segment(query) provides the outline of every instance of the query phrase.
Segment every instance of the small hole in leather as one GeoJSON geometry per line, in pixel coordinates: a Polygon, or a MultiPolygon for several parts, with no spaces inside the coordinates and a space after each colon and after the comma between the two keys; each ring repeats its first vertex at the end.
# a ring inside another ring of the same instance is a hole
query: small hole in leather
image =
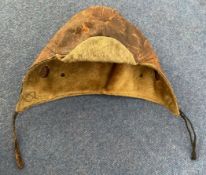
{"type": "Polygon", "coordinates": [[[61,73],[60,75],[61,77],[65,77],[65,73],[61,73]]]}
{"type": "Polygon", "coordinates": [[[138,76],[142,78],[143,77],[143,73],[142,73],[138,76]]]}

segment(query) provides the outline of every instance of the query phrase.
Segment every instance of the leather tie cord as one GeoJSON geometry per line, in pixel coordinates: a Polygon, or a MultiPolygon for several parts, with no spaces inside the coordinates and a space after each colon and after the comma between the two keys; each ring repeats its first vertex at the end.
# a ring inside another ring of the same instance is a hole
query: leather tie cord
{"type": "MultiPolygon", "coordinates": [[[[179,112],[180,110],[180,115],[183,119],[184,121],[189,134],[192,148],[191,158],[192,160],[196,160],[196,134],[193,126],[191,122],[188,117],[184,114],[184,113],[180,108],[179,112]],[[190,128],[189,127],[188,124],[189,122],[190,126],[190,128]],[[192,136],[192,132],[194,133],[193,134],[193,139],[192,136]],[[191,127],[192,131],[191,133],[191,130],[190,130],[191,127]]],[[[13,117],[13,131],[14,147],[16,163],[19,169],[22,169],[24,166],[24,162],[22,158],[20,150],[18,140],[17,142],[17,137],[15,124],[16,122],[16,118],[18,114],[18,112],[14,112],[13,117]]]]}
{"type": "Polygon", "coordinates": [[[22,158],[20,150],[18,140],[17,142],[17,137],[15,124],[16,122],[16,118],[18,114],[18,112],[14,112],[13,117],[13,133],[14,147],[15,155],[16,163],[19,169],[22,169],[24,166],[24,162],[22,158]]]}
{"type": "Polygon", "coordinates": [[[184,111],[183,113],[181,109],[179,110],[180,112],[180,116],[182,117],[184,121],[189,134],[192,148],[191,158],[192,160],[196,160],[196,134],[193,126],[191,122],[188,117],[184,114],[184,111]],[[189,129],[188,123],[190,124],[190,128],[189,129]],[[192,131],[193,133],[193,139],[192,136],[192,131]],[[191,127],[191,131],[190,129],[191,127]]]}

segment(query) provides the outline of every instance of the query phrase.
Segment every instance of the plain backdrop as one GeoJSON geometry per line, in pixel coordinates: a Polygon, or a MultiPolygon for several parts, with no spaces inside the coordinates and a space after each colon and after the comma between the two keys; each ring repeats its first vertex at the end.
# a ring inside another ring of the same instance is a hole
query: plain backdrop
{"type": "Polygon", "coordinates": [[[15,175],[19,174],[30,175],[151,175],[204,175],[206,171],[206,120],[205,116],[206,94],[206,0],[200,0],[111,0],[80,0],[76,1],[66,0],[1,0],[0,5],[0,137],[0,175],[15,175]],[[120,97],[93,95],[68,98],[34,107],[24,112],[17,120],[17,130],[22,152],[26,165],[24,169],[20,171],[16,168],[13,152],[12,131],[12,114],[19,95],[22,79],[24,75],[36,56],[52,36],[71,16],[90,5],[103,5],[110,6],[120,11],[122,15],[137,26],[151,42],[173,87],[179,102],[183,110],[193,122],[198,138],[197,148],[198,152],[198,161],[190,161],[191,146],[189,140],[189,136],[182,119],[174,117],[168,110],[163,107],[144,100],[120,97]]]}

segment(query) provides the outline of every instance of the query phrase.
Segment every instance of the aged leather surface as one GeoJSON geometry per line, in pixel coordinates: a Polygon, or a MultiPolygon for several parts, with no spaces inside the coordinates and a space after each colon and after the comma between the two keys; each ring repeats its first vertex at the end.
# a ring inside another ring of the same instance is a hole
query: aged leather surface
{"type": "Polygon", "coordinates": [[[116,39],[126,46],[129,50],[134,56],[135,60],[142,63],[151,63],[160,69],[160,66],[156,55],[151,46],[149,42],[139,29],[132,24],[119,14],[116,10],[109,7],[101,6],[93,6],[81,11],[72,17],[66,24],[62,26],[48,43],[35,60],[34,64],[41,61],[46,59],[56,54],[62,55],[66,55],[80,43],[90,37],[95,36],[106,36],[111,37],[116,39]]]}

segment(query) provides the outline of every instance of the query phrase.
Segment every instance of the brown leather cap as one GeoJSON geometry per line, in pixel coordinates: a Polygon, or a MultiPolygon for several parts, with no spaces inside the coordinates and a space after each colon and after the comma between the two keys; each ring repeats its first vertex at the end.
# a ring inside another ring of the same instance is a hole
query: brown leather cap
{"type": "Polygon", "coordinates": [[[107,7],[94,6],[82,11],[74,16],[60,29],[48,43],[36,59],[24,78],[20,97],[15,111],[20,112],[34,105],[73,95],[94,94],[121,95],[149,100],[165,106],[174,114],[177,116],[179,115],[179,109],[176,98],[171,86],[159,64],[158,58],[151,46],[149,42],[137,28],[125,19],[116,11],[107,7]],[[98,46],[104,43],[104,60],[102,60],[102,46],[98,46]],[[129,70],[131,74],[126,77],[122,73],[129,70]],[[95,74],[95,78],[91,78],[93,71],[95,74]],[[124,54],[131,58],[126,60],[124,54]],[[114,48],[117,44],[120,48],[114,48]],[[59,75],[65,75],[64,79],[59,75]],[[80,66],[82,71],[80,74],[80,66]],[[97,73],[100,77],[96,77],[97,73]],[[139,73],[140,78],[137,78],[139,73]],[[90,69],[88,74],[88,69],[90,69]]]}
{"type": "MultiPolygon", "coordinates": [[[[19,100],[16,106],[16,112],[14,116],[14,134],[16,158],[18,167],[22,168],[24,163],[21,157],[16,135],[15,126],[15,121],[17,114],[34,105],[40,104],[62,98],[72,96],[91,94],[99,94],[125,96],[129,97],[145,99],[162,105],[169,109],[175,116],[182,116],[187,125],[189,120],[179,108],[174,92],[159,63],[158,58],[149,42],[143,34],[132,24],[125,19],[115,10],[109,7],[95,6],[82,11],[73,16],[52,38],[38,56],[26,74],[23,80],[22,87],[19,100]]],[[[193,148],[193,159],[195,159],[196,136],[194,132],[194,141],[192,138],[191,133],[188,128],[193,148]]]]}

